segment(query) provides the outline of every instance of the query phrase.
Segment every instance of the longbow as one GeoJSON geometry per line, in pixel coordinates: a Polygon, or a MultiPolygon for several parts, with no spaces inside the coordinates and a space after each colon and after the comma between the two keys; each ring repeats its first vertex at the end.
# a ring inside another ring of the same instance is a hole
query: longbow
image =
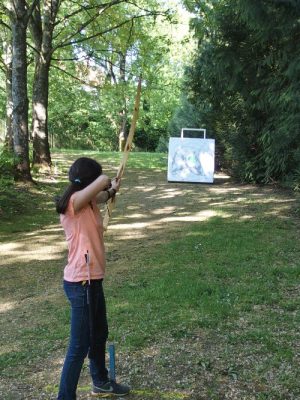
{"type": "MultiPolygon", "coordinates": [[[[142,82],[142,78],[140,76],[138,83],[132,120],[130,128],[125,147],[123,152],[123,156],[118,169],[117,178],[120,179],[122,178],[132,145],[134,135],[139,112],[141,93],[142,82]]],[[[105,232],[108,228],[109,221],[116,201],[116,195],[107,202],[106,206],[106,210],[103,221],[103,225],[105,232]]]]}

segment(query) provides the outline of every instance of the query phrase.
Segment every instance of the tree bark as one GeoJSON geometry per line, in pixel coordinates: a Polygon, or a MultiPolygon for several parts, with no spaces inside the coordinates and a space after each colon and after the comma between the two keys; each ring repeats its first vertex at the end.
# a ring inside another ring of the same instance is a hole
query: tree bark
{"type": "Polygon", "coordinates": [[[6,129],[5,144],[6,148],[13,152],[14,144],[13,137],[13,110],[12,89],[12,66],[10,63],[9,67],[6,72],[6,125],[6,129]]]}
{"type": "Polygon", "coordinates": [[[121,118],[121,123],[119,131],[119,151],[122,152],[124,151],[126,143],[127,135],[126,129],[127,121],[127,112],[125,108],[120,112],[121,118]]]}
{"type": "Polygon", "coordinates": [[[13,143],[14,151],[16,158],[15,179],[23,181],[32,181],[29,159],[28,130],[28,107],[27,84],[27,68],[26,45],[26,34],[28,19],[25,2],[24,0],[14,0],[14,10],[12,20],[12,92],[13,112],[12,110],[13,143]]]}
{"type": "Polygon", "coordinates": [[[119,114],[120,116],[120,126],[118,134],[119,138],[119,152],[123,152],[126,144],[127,136],[126,128],[127,124],[127,114],[126,95],[125,91],[126,77],[125,71],[126,67],[126,52],[124,53],[120,52],[120,81],[123,86],[124,93],[123,102],[123,107],[119,114]]]}
{"type": "Polygon", "coordinates": [[[8,32],[4,41],[4,55],[3,59],[5,67],[6,83],[6,125],[5,142],[5,146],[9,151],[13,152],[13,138],[12,117],[13,112],[12,89],[12,43],[11,36],[10,32],[8,32]]]}
{"type": "Polygon", "coordinates": [[[32,127],[33,149],[33,163],[42,167],[51,167],[51,158],[49,142],[48,123],[48,108],[49,86],[49,76],[52,52],[53,52],[52,43],[53,32],[56,18],[59,6],[59,0],[44,0],[43,5],[43,10],[42,15],[40,7],[37,7],[31,19],[31,29],[35,43],[37,53],[35,61],[35,70],[33,87],[32,108],[32,127]]]}
{"type": "Polygon", "coordinates": [[[40,60],[36,63],[35,70],[32,103],[32,127],[33,149],[33,163],[36,165],[50,167],[51,165],[51,159],[49,142],[48,137],[48,102],[49,80],[49,76],[50,62],[44,60],[40,60]]]}

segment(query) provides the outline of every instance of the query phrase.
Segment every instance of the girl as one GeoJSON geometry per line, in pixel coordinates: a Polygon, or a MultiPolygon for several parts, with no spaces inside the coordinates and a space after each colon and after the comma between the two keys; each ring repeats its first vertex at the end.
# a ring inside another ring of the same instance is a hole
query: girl
{"type": "Polygon", "coordinates": [[[65,232],[68,248],[68,262],[64,270],[64,290],[71,306],[71,324],[70,341],[62,372],[58,396],[58,400],[75,400],[77,385],[84,360],[88,353],[90,364],[90,372],[93,384],[92,395],[99,396],[115,395],[122,396],[129,393],[129,388],[108,379],[108,372],[105,365],[105,351],[108,334],[105,300],[102,285],[105,272],[105,254],[103,234],[102,218],[96,202],[105,202],[116,194],[119,189],[120,183],[117,179],[111,181],[107,176],[102,174],[102,166],[93,159],[82,157],[74,162],[69,171],[69,179],[71,183],[60,198],[56,202],[56,209],[60,216],[60,220],[65,232]]]}

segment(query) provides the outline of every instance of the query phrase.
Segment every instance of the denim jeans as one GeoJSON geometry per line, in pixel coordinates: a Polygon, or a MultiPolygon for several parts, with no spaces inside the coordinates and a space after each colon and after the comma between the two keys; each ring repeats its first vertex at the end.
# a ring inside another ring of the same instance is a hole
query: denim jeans
{"type": "MultiPolygon", "coordinates": [[[[87,286],[80,283],[76,283],[64,281],[64,291],[71,305],[71,326],[69,347],[66,356],[62,372],[58,396],[58,400],[76,400],[76,390],[80,374],[84,360],[88,353],[90,341],[89,316],[87,298],[87,286]]],[[[90,359],[90,373],[94,385],[99,386],[108,380],[108,372],[105,366],[105,350],[108,333],[105,301],[102,284],[102,280],[92,282],[97,285],[97,299],[99,312],[99,316],[101,320],[101,346],[100,362],[96,363],[94,359],[90,359]]]]}

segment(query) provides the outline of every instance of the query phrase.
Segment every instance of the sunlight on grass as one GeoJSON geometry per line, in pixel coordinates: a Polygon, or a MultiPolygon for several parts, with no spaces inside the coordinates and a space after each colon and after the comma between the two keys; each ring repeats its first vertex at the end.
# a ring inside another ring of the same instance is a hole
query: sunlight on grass
{"type": "Polygon", "coordinates": [[[199,212],[191,215],[180,216],[180,215],[176,216],[168,217],[162,219],[158,221],[158,223],[173,222],[197,222],[206,221],[213,217],[214,217],[218,216],[224,218],[228,218],[232,216],[231,214],[224,212],[220,211],[208,210],[203,210],[199,212]]]}
{"type": "MultiPolygon", "coordinates": [[[[206,221],[212,218],[217,216],[223,218],[230,218],[231,214],[224,212],[220,211],[216,211],[207,209],[193,214],[189,213],[186,215],[174,215],[162,218],[155,220],[152,219],[147,221],[139,222],[121,223],[112,224],[109,229],[113,231],[126,231],[126,238],[130,238],[132,234],[133,235],[137,234],[133,231],[148,229],[154,230],[159,229],[163,229],[167,223],[172,223],[177,222],[181,223],[198,222],[206,221]]],[[[155,215],[160,215],[166,213],[165,209],[160,210],[156,208],[155,215]]],[[[144,214],[143,217],[147,217],[147,214],[144,214]]]]}
{"type": "Polygon", "coordinates": [[[168,188],[164,190],[162,194],[161,192],[158,196],[159,198],[164,199],[169,199],[178,196],[182,195],[182,190],[177,189],[173,188],[168,188]]]}
{"type": "Polygon", "coordinates": [[[11,310],[14,309],[17,304],[17,302],[3,302],[5,303],[0,303],[0,313],[3,313],[11,310]]]}
{"type": "Polygon", "coordinates": [[[11,265],[20,262],[28,262],[36,260],[38,261],[55,260],[61,259],[62,253],[66,251],[66,245],[63,239],[61,228],[54,227],[44,230],[36,230],[25,235],[32,240],[29,244],[25,237],[17,242],[4,242],[0,243],[0,252],[4,255],[0,260],[0,265],[11,265]]]}
{"type": "Polygon", "coordinates": [[[49,226],[45,229],[40,230],[36,231],[29,232],[24,234],[25,236],[30,237],[28,236],[33,236],[42,234],[53,233],[62,234],[63,230],[61,226],[62,225],[51,225],[53,226],[49,226]]]}
{"type": "Polygon", "coordinates": [[[256,217],[252,215],[243,215],[239,218],[242,220],[250,220],[254,218],[256,217]]]}
{"type": "Polygon", "coordinates": [[[128,301],[125,301],[121,303],[116,303],[115,305],[116,309],[123,310],[121,309],[126,310],[129,306],[129,305],[128,301]]]}
{"type": "Polygon", "coordinates": [[[9,358],[12,353],[17,353],[21,350],[22,346],[22,345],[21,341],[15,341],[14,343],[10,343],[9,347],[7,344],[1,345],[1,349],[0,353],[1,357],[7,357],[9,358]]]}
{"type": "Polygon", "coordinates": [[[35,260],[40,261],[53,260],[57,260],[61,259],[61,252],[65,250],[65,246],[61,244],[55,244],[55,252],[53,249],[53,245],[48,246],[44,244],[40,247],[41,242],[37,243],[29,249],[25,246],[20,246],[20,250],[8,250],[5,244],[0,244],[0,251],[6,254],[6,258],[2,258],[0,261],[0,265],[11,265],[17,262],[29,262],[35,260]]]}
{"type": "Polygon", "coordinates": [[[178,208],[177,206],[177,208],[173,206],[164,206],[166,207],[161,207],[156,209],[152,211],[152,215],[163,215],[175,213],[178,208]]]}
{"type": "MultiPolygon", "coordinates": [[[[130,230],[138,230],[146,228],[151,224],[148,222],[141,222],[131,223],[133,222],[126,224],[115,224],[111,225],[109,229],[112,230],[118,231],[119,230],[126,230],[127,233],[130,230]]],[[[130,235],[129,236],[130,238],[130,235]]]]}

